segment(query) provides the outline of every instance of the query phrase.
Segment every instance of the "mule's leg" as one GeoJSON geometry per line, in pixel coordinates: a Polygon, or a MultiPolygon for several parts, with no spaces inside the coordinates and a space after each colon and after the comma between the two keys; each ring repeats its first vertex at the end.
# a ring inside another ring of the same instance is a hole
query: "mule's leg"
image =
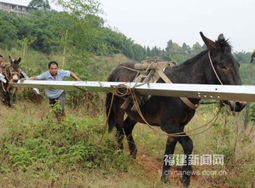
{"type": "Polygon", "coordinates": [[[190,177],[192,174],[192,167],[190,163],[190,159],[189,158],[192,153],[193,147],[193,142],[189,136],[184,136],[186,137],[179,137],[178,140],[181,145],[182,145],[184,152],[185,157],[184,166],[182,168],[182,176],[181,180],[182,184],[186,187],[188,187],[190,183],[190,177]]]}
{"type": "Polygon", "coordinates": [[[123,126],[124,116],[124,111],[120,110],[119,111],[118,113],[115,113],[117,116],[115,120],[116,126],[116,134],[118,146],[118,150],[119,149],[123,150],[123,146],[124,130],[123,126]]]}
{"type": "Polygon", "coordinates": [[[16,103],[16,98],[17,88],[15,88],[11,90],[11,103],[16,103]]]}
{"type": "Polygon", "coordinates": [[[11,107],[11,100],[9,92],[5,92],[4,95],[4,104],[10,107],[11,107]]]}
{"type": "Polygon", "coordinates": [[[116,127],[117,131],[116,129],[116,136],[118,145],[118,149],[123,150],[124,146],[123,148],[123,143],[124,133],[123,128],[119,127],[116,127]]]}
{"type": "Polygon", "coordinates": [[[165,183],[169,181],[169,172],[173,159],[173,155],[177,141],[176,137],[173,137],[169,136],[167,140],[165,152],[163,166],[161,180],[162,181],[165,183]]]}
{"type": "Polygon", "coordinates": [[[125,134],[127,139],[130,152],[130,154],[135,160],[137,152],[137,148],[133,138],[132,133],[134,127],[137,122],[132,120],[128,117],[127,117],[124,122],[124,128],[125,134]]]}

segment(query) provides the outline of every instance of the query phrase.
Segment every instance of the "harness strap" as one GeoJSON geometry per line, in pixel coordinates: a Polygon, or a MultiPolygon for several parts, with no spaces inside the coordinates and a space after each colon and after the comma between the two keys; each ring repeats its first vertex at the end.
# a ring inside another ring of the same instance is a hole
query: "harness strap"
{"type": "MultiPolygon", "coordinates": [[[[197,104],[193,104],[187,97],[179,97],[187,106],[194,110],[197,110],[195,109],[199,106],[197,104]]],[[[156,73],[167,83],[173,83],[165,74],[161,69],[156,69],[156,73]]]]}
{"type": "MultiPolygon", "coordinates": [[[[128,67],[122,66],[124,68],[133,71],[137,72],[137,74],[141,73],[142,72],[138,70],[140,69],[144,69],[146,67],[147,72],[148,71],[148,67],[152,68],[153,66],[153,69],[158,76],[158,78],[154,80],[156,81],[160,78],[162,78],[165,83],[174,83],[165,75],[164,70],[170,65],[167,63],[152,63],[147,67],[146,65],[142,65],[136,64],[136,65],[135,69],[133,69],[128,67]]],[[[179,97],[183,102],[185,104],[190,108],[194,110],[197,110],[195,109],[199,106],[197,104],[193,104],[187,97],[179,97]]],[[[129,102],[127,101],[125,101],[122,106],[122,109],[125,109],[127,106],[129,102]]],[[[135,81],[137,82],[142,81],[141,79],[141,77],[137,77],[136,75],[135,81]]],[[[143,80],[143,81],[145,84],[146,82],[143,80]]],[[[150,71],[152,71],[151,69],[150,71]]]]}

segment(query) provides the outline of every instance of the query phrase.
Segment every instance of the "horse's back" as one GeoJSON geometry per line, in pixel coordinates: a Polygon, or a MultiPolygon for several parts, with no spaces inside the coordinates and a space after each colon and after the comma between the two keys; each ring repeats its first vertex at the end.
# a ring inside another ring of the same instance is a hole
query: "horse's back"
{"type": "Polygon", "coordinates": [[[131,62],[129,62],[125,63],[119,64],[116,68],[115,67],[108,78],[108,81],[121,82],[128,82],[133,81],[137,73],[137,72],[134,68],[135,63],[131,62]]]}

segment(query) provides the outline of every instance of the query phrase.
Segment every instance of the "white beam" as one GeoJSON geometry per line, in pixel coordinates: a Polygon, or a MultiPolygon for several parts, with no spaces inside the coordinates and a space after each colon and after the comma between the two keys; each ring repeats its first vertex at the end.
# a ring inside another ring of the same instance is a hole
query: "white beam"
{"type": "Polygon", "coordinates": [[[14,86],[19,87],[39,88],[43,89],[45,88],[60,89],[71,90],[80,89],[84,89],[90,91],[109,92],[113,91],[113,87],[117,86],[120,84],[124,84],[128,87],[135,88],[135,91],[143,95],[167,96],[178,97],[186,97],[193,98],[225,100],[242,101],[255,102],[255,86],[251,85],[212,85],[190,84],[178,84],[156,83],[150,83],[139,86],[142,83],[137,83],[131,82],[127,83],[121,82],[111,82],[89,81],[60,81],[28,80],[24,80],[17,83],[13,83],[14,86]]]}

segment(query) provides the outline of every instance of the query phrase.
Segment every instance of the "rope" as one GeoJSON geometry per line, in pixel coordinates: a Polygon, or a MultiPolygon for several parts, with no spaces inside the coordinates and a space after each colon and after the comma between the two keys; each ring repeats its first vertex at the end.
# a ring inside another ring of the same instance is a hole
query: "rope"
{"type": "MultiPolygon", "coordinates": [[[[149,76],[150,78],[153,74],[152,75],[152,70],[154,71],[153,73],[156,73],[159,77],[160,78],[166,83],[173,83],[166,75],[164,72],[164,71],[166,67],[162,70],[159,68],[155,69],[155,70],[150,68],[155,64],[158,65],[155,63],[150,63],[146,69],[145,72],[149,72],[149,73],[145,79],[144,78],[143,83],[139,84],[137,82],[137,75],[140,73],[141,76],[141,71],[139,71],[135,69],[123,66],[120,67],[125,68],[132,71],[136,71],[137,73],[136,78],[135,76],[135,81],[136,83],[134,87],[138,87],[143,85],[149,83],[149,76]]],[[[185,97],[179,97],[182,102],[188,106],[190,108],[194,110],[198,107],[198,104],[193,104],[190,100],[189,98],[185,97]]]]}
{"type": "MultiPolygon", "coordinates": [[[[210,124],[211,123],[216,121],[217,120],[220,113],[220,108],[216,114],[210,121],[203,125],[196,128],[185,133],[186,132],[170,133],[163,133],[153,128],[152,125],[150,125],[143,115],[143,114],[141,111],[137,97],[133,89],[129,87],[124,84],[120,84],[123,88],[124,86],[126,90],[129,90],[124,93],[130,93],[137,112],[144,122],[149,128],[155,132],[156,132],[161,135],[165,135],[175,137],[181,137],[192,136],[200,134],[210,129],[212,126],[207,127],[205,130],[200,131],[200,132],[187,135],[185,134],[190,133],[191,133],[202,128],[204,128],[210,124]]],[[[118,84],[115,88],[114,92],[117,96],[119,92],[120,93],[122,93],[118,91],[120,87],[118,84]]],[[[122,94],[121,96],[123,96],[122,94]]],[[[108,116],[109,118],[109,115],[108,116]]]]}
{"type": "Polygon", "coordinates": [[[103,139],[106,133],[107,127],[108,122],[112,107],[115,96],[112,92],[111,102],[110,103],[109,109],[106,120],[105,121],[104,126],[104,130],[103,134],[97,144],[97,145],[101,145],[103,139]]]}
{"type": "Polygon", "coordinates": [[[140,73],[141,71],[128,67],[124,66],[119,66],[125,69],[127,69],[135,72],[140,73]]]}
{"type": "MultiPolygon", "coordinates": [[[[106,132],[107,127],[107,123],[111,112],[111,110],[113,103],[114,97],[115,95],[121,97],[127,96],[131,95],[133,100],[134,105],[136,109],[136,110],[144,122],[152,131],[156,132],[161,135],[164,135],[176,137],[180,137],[193,136],[201,134],[207,131],[213,127],[208,125],[211,123],[216,121],[217,120],[220,113],[221,109],[219,109],[215,116],[208,122],[205,124],[187,132],[169,133],[164,133],[160,132],[152,127],[147,121],[143,115],[141,111],[137,97],[133,89],[129,87],[124,84],[120,84],[116,86],[114,92],[112,92],[112,97],[109,109],[105,123],[104,133],[99,141],[100,144],[106,132]],[[187,135],[185,134],[191,133],[202,128],[206,127],[207,125],[208,127],[204,130],[203,130],[199,132],[187,135]],[[122,89],[125,88],[124,92],[119,89],[122,89]]],[[[223,85],[223,84],[216,71],[211,58],[210,51],[208,51],[208,57],[212,68],[217,78],[221,85],[223,85]]],[[[137,72],[136,78],[141,71],[124,66],[121,66],[121,67],[132,71],[137,72]]],[[[138,86],[146,84],[146,82],[145,82],[141,84],[136,83],[135,87],[138,86]]],[[[146,71],[148,71],[152,65],[154,63],[152,63],[147,67],[146,71]]],[[[211,103],[206,103],[209,104],[213,104],[211,103]]],[[[161,74],[160,77],[162,78],[161,74]]]]}
{"type": "MultiPolygon", "coordinates": [[[[140,108],[138,103],[137,100],[136,96],[134,92],[132,92],[132,97],[134,101],[135,106],[138,113],[142,119],[149,127],[151,129],[155,132],[159,133],[160,135],[164,135],[176,137],[184,137],[189,135],[185,135],[188,133],[194,132],[194,131],[205,127],[211,123],[212,121],[216,121],[218,117],[220,110],[218,112],[214,118],[204,125],[201,126],[190,131],[185,133],[186,132],[171,133],[173,134],[169,133],[163,133],[158,131],[152,127],[153,126],[149,124],[143,115],[140,108]]],[[[211,126],[209,127],[205,130],[198,133],[190,134],[189,136],[195,135],[200,134],[210,129],[211,127],[211,126]]]]}
{"type": "Polygon", "coordinates": [[[5,67],[4,68],[4,73],[3,73],[5,76],[8,82],[10,82],[11,79],[8,77],[7,68],[11,67],[9,66],[5,67]]]}
{"type": "Polygon", "coordinates": [[[1,84],[2,88],[5,93],[7,92],[4,86],[3,82],[1,82],[1,84]]]}
{"type": "Polygon", "coordinates": [[[217,78],[221,85],[223,85],[223,84],[220,78],[219,77],[217,72],[216,71],[211,58],[210,51],[208,51],[208,55],[211,66],[217,78]]]}

